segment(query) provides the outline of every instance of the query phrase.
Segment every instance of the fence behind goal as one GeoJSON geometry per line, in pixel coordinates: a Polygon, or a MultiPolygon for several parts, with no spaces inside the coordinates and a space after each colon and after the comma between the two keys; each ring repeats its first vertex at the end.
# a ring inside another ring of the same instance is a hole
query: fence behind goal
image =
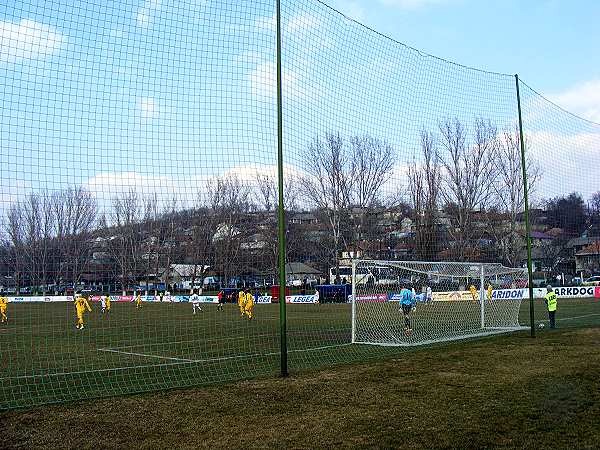
{"type": "MultiPolygon", "coordinates": [[[[278,375],[282,348],[277,277],[279,267],[277,152],[276,1],[249,2],[122,0],[28,0],[0,5],[0,295],[8,300],[0,330],[0,409],[278,375]],[[85,296],[92,311],[82,302],[78,312],[73,300],[85,296]]],[[[524,301],[516,321],[517,299],[486,297],[488,283],[494,293],[523,288],[522,269],[527,263],[526,239],[531,241],[535,286],[558,285],[564,289],[600,272],[598,188],[594,168],[600,161],[600,127],[561,110],[511,75],[478,70],[433,57],[370,29],[317,0],[281,1],[283,158],[287,285],[287,357],[292,371],[395,355],[411,346],[514,329],[528,324],[528,305],[524,301]],[[432,288],[432,302],[418,302],[405,335],[405,316],[395,298],[406,287],[417,296],[432,288]],[[516,82],[521,88],[526,151],[523,168],[517,110],[516,82]],[[386,294],[387,302],[361,302],[361,296],[386,294]],[[531,232],[525,226],[526,192],[529,196],[531,232]],[[348,276],[354,259],[371,260],[359,263],[357,277],[348,276]],[[363,269],[373,272],[369,282],[357,282],[363,269]],[[352,343],[356,342],[395,344],[376,347],[352,343]]],[[[559,326],[598,326],[599,320],[594,286],[561,292],[559,326]]],[[[536,322],[546,321],[541,299],[536,298],[536,322]]]]}

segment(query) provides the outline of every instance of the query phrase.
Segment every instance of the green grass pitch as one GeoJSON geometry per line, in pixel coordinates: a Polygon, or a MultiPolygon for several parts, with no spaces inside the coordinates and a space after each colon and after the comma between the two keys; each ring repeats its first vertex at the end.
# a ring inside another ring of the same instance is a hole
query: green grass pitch
{"type": "MultiPolygon", "coordinates": [[[[236,380],[277,376],[279,369],[279,304],[255,306],[256,319],[252,321],[241,319],[237,305],[225,305],[225,311],[217,311],[216,305],[203,304],[203,311],[193,315],[190,303],[147,303],[137,310],[133,304],[114,302],[110,315],[101,314],[99,304],[93,304],[93,311],[86,314],[86,329],[76,330],[73,304],[66,303],[9,304],[9,324],[0,326],[0,409],[27,407],[32,405],[156,390],[226,382],[236,380]]],[[[289,364],[291,372],[382,358],[403,352],[407,348],[351,345],[351,306],[346,304],[287,305],[289,364]]],[[[567,299],[559,303],[558,324],[559,328],[594,326],[600,323],[599,301],[591,299],[567,299]]],[[[529,303],[523,302],[520,312],[520,324],[527,324],[529,319],[529,303]]],[[[543,304],[536,300],[536,320],[547,323],[543,304]]],[[[415,320],[428,321],[422,308],[415,313],[415,320]]]]}

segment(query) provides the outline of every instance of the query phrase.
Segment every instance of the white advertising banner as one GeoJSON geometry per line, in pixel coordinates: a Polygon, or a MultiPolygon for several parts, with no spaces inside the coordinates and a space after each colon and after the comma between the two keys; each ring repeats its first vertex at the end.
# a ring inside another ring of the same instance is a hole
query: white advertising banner
{"type": "Polygon", "coordinates": [[[295,295],[291,296],[286,296],[286,303],[295,304],[315,304],[317,303],[317,299],[315,295],[295,295]]]}
{"type": "Polygon", "coordinates": [[[521,299],[528,298],[527,289],[501,289],[497,290],[492,290],[492,300],[517,300],[521,299]]]}
{"type": "Polygon", "coordinates": [[[216,296],[199,296],[195,299],[190,296],[189,301],[193,303],[209,303],[218,304],[218,297],[216,296]]]}
{"type": "MultiPolygon", "coordinates": [[[[557,287],[553,289],[559,298],[591,298],[595,297],[596,286],[579,286],[577,287],[557,287]]],[[[544,293],[543,297],[546,293],[546,289],[543,289],[544,293]]]]}
{"type": "Polygon", "coordinates": [[[23,297],[17,296],[19,297],[8,297],[8,302],[22,303],[37,302],[73,302],[73,296],[31,296],[23,297]]]}

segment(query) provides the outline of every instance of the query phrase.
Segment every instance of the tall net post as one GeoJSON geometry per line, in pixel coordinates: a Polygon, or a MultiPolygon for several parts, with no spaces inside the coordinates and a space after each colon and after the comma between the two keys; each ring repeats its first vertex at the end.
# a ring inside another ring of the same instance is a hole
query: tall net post
{"type": "Polygon", "coordinates": [[[279,252],[279,293],[280,309],[279,313],[280,329],[281,351],[281,363],[280,372],[283,377],[288,376],[287,347],[286,297],[286,269],[285,265],[286,261],[286,243],[285,238],[286,228],[284,204],[283,134],[283,121],[282,104],[283,100],[282,89],[282,63],[281,58],[282,48],[281,25],[281,4],[280,0],[276,0],[276,32],[277,46],[276,51],[277,65],[276,69],[277,97],[277,161],[278,183],[278,230],[279,252]]]}
{"type": "Polygon", "coordinates": [[[515,73],[516,93],[518,112],[518,121],[520,146],[521,164],[523,184],[524,202],[524,212],[526,240],[527,263],[529,294],[529,305],[530,333],[531,337],[535,337],[535,316],[533,282],[532,263],[531,240],[531,228],[529,216],[529,192],[527,174],[527,167],[525,151],[525,141],[523,131],[520,91],[518,74],[515,73]]]}

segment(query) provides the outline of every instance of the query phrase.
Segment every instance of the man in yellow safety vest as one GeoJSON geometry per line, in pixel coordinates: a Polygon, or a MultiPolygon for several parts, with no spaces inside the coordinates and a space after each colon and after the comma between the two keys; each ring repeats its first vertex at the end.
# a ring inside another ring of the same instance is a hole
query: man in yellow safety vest
{"type": "Polygon", "coordinates": [[[557,295],[549,284],[547,287],[547,293],[544,299],[547,306],[549,318],[550,326],[551,330],[555,328],[555,318],[557,307],[557,295]]]}

